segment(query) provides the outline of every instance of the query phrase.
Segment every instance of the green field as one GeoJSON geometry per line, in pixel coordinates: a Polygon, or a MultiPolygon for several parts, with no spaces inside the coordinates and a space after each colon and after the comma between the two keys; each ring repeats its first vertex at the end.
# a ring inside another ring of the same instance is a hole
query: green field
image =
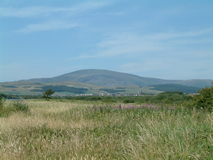
{"type": "Polygon", "coordinates": [[[124,89],[119,89],[119,87],[106,87],[89,84],[85,83],[75,82],[68,82],[70,81],[62,82],[58,82],[40,83],[26,82],[18,81],[16,82],[8,82],[0,83],[0,91],[1,91],[6,94],[17,95],[42,95],[47,89],[51,89],[55,91],[55,96],[65,96],[81,94],[88,94],[109,93],[119,93],[126,94],[124,93],[131,94],[136,94],[140,93],[142,88],[144,94],[157,94],[162,92],[163,91],[155,90],[151,87],[143,86],[144,87],[136,86],[119,86],[124,89]],[[71,88],[77,88],[79,91],[74,90],[71,88]]]}
{"type": "Polygon", "coordinates": [[[101,101],[96,101],[64,100],[60,99],[47,101],[43,100],[28,100],[20,102],[6,101],[0,112],[0,159],[4,160],[19,159],[86,159],[100,160],[101,159],[129,159],[127,160],[143,159],[147,160],[154,159],[178,159],[176,160],[185,159],[189,160],[194,159],[213,159],[213,114],[204,110],[196,109],[192,109],[182,105],[156,103],[156,104],[137,103],[131,104],[124,104],[120,102],[112,103],[105,103],[101,101]]]}

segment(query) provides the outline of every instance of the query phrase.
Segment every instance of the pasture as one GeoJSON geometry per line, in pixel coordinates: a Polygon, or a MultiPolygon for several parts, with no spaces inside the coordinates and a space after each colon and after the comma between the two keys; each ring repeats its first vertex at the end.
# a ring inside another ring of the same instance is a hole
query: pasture
{"type": "Polygon", "coordinates": [[[142,159],[146,160],[157,159],[167,160],[165,159],[184,159],[188,160],[195,159],[213,159],[213,114],[207,111],[190,108],[183,106],[178,106],[162,104],[124,104],[116,102],[111,104],[98,101],[52,100],[48,101],[42,100],[27,100],[21,103],[29,108],[29,110],[21,110],[9,109],[15,106],[13,101],[6,101],[0,115],[0,159],[4,160],[21,159],[51,159],[96,160],[119,159],[138,160],[142,159]]]}

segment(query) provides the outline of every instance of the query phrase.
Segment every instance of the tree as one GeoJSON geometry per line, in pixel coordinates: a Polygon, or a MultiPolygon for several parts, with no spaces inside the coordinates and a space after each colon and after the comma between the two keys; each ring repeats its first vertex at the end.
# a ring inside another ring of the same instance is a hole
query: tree
{"type": "Polygon", "coordinates": [[[0,110],[2,110],[4,105],[5,100],[5,96],[0,90],[0,110]]]}
{"type": "Polygon", "coordinates": [[[200,90],[196,91],[200,94],[195,96],[193,98],[195,106],[200,109],[201,107],[201,109],[205,109],[211,111],[213,111],[213,86],[209,87],[211,88],[207,87],[202,89],[203,90],[200,90]]]}
{"type": "Polygon", "coordinates": [[[53,89],[50,89],[46,90],[47,91],[43,94],[42,98],[49,99],[51,99],[51,95],[55,93],[56,92],[51,90],[53,89]]]}

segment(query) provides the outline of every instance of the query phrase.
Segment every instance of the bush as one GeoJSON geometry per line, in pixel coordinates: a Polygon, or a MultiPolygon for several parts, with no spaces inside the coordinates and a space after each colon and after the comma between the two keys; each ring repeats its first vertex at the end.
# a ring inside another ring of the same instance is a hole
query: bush
{"type": "Polygon", "coordinates": [[[158,94],[155,98],[156,101],[161,101],[165,103],[171,103],[183,101],[187,101],[189,100],[188,96],[184,94],[184,93],[180,91],[174,92],[166,91],[168,92],[165,92],[158,94]]]}
{"type": "Polygon", "coordinates": [[[15,101],[13,104],[14,111],[28,111],[29,109],[28,105],[24,102],[20,101],[15,101]]]}
{"type": "Polygon", "coordinates": [[[193,98],[194,106],[199,109],[203,109],[211,111],[213,110],[213,86],[209,88],[209,87],[204,88],[201,90],[196,91],[200,94],[199,95],[195,95],[193,98]]]}
{"type": "Polygon", "coordinates": [[[0,106],[1,104],[0,109],[0,117],[7,117],[11,115],[12,113],[17,112],[25,112],[29,111],[29,108],[27,104],[22,101],[16,101],[11,104],[13,105],[5,106],[3,105],[4,101],[4,99],[0,99],[0,106]]]}
{"type": "Polygon", "coordinates": [[[4,97],[0,97],[0,110],[2,110],[4,105],[5,99],[4,101],[4,97]]]}
{"type": "Polygon", "coordinates": [[[127,103],[133,103],[136,102],[132,99],[126,99],[122,102],[127,103]]]}

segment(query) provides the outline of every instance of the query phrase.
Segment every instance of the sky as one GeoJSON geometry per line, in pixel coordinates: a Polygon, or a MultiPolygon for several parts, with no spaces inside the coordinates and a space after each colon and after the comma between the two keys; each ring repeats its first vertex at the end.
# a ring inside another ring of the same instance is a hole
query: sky
{"type": "Polygon", "coordinates": [[[147,0],[100,0],[95,1],[87,0],[35,0],[31,1],[27,0],[0,0],[0,82],[14,81],[35,78],[46,78],[53,77],[83,69],[103,69],[134,74],[140,76],[173,80],[196,79],[213,79],[213,0],[147,0]]]}

